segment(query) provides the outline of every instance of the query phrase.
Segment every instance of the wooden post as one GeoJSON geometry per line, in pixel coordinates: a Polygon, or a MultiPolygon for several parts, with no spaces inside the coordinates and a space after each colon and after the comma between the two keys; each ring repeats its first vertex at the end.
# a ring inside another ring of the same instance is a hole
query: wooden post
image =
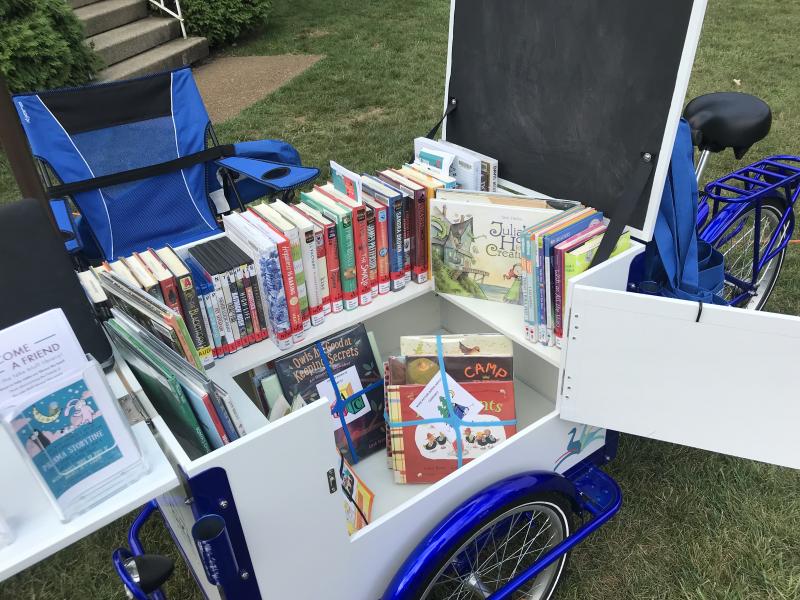
{"type": "Polygon", "coordinates": [[[43,186],[29,148],[28,143],[11,97],[5,78],[0,73],[0,143],[6,154],[14,177],[20,190],[22,197],[36,199],[42,206],[54,229],[58,234],[59,230],[49,205],[49,199],[43,186]]]}

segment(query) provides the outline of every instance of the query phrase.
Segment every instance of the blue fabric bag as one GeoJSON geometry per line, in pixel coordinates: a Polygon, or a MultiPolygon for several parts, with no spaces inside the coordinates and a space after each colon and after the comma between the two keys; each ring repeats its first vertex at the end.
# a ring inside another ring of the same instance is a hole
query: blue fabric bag
{"type": "Polygon", "coordinates": [[[694,168],[690,125],[681,118],[675,141],[652,241],[648,243],[645,252],[636,259],[631,269],[633,288],[639,292],[686,300],[718,304],[728,304],[718,295],[724,284],[723,255],[705,241],[698,239],[696,225],[698,206],[698,191],[694,168]]]}

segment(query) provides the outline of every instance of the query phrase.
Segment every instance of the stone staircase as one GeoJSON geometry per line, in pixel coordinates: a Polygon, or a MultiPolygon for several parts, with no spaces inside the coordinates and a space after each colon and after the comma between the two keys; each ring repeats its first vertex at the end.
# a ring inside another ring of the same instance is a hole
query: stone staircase
{"type": "Polygon", "coordinates": [[[162,16],[149,10],[147,0],[67,0],[83,25],[87,43],[91,45],[107,66],[98,73],[97,80],[102,81],[125,79],[149,73],[172,69],[197,62],[209,55],[207,39],[200,37],[182,38],[179,21],[167,15],[162,16]]]}

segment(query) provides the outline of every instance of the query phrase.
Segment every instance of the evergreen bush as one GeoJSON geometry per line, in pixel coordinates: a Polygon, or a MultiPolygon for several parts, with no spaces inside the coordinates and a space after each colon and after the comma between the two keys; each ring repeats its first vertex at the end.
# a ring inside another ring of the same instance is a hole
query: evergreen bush
{"type": "Polygon", "coordinates": [[[212,47],[233,41],[242,33],[266,24],[271,8],[271,0],[181,0],[181,6],[187,27],[191,33],[206,37],[212,47]]]}
{"type": "Polygon", "coordinates": [[[0,0],[0,70],[6,78],[10,89],[15,92],[85,84],[100,66],[100,59],[84,42],[83,29],[66,0],[0,0]]]}

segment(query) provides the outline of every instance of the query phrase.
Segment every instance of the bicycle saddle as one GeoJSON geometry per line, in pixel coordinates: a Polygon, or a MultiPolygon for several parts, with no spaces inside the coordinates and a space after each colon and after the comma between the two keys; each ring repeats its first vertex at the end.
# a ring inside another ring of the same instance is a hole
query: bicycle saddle
{"type": "Polygon", "coordinates": [[[735,92],[717,92],[699,96],[688,103],[683,114],[691,126],[694,144],[701,150],[707,150],[718,153],[728,147],[732,148],[737,159],[741,159],[753,144],[764,138],[769,133],[772,117],[770,107],[761,99],[748,94],[735,92]]]}

